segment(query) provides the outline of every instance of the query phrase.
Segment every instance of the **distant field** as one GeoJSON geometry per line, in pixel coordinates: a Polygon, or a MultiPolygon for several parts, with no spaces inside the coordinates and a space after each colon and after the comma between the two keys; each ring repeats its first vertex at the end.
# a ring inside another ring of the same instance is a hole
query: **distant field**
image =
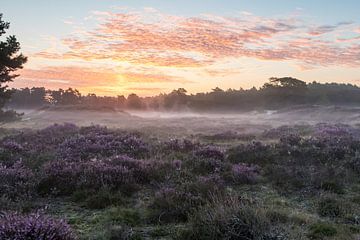
{"type": "Polygon", "coordinates": [[[154,130],[154,132],[166,132],[176,134],[213,133],[232,130],[242,132],[258,132],[271,127],[275,127],[283,125],[294,125],[315,124],[320,122],[337,123],[347,123],[353,125],[360,123],[360,108],[348,107],[333,107],[292,108],[279,111],[256,111],[230,114],[228,113],[212,113],[172,112],[149,112],[97,111],[79,110],[75,111],[61,110],[63,111],[37,110],[26,110],[20,109],[16,111],[25,113],[21,121],[6,124],[2,127],[9,128],[32,128],[37,129],[45,127],[55,123],[71,122],[80,126],[97,125],[104,125],[113,128],[143,130],[154,130]]]}

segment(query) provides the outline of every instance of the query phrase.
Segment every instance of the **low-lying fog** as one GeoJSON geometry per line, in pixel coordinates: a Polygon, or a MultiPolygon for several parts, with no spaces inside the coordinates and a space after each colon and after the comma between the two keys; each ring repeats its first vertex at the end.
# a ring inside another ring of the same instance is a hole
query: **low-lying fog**
{"type": "Polygon", "coordinates": [[[173,112],[152,112],[144,111],[140,112],[130,111],[125,112],[119,111],[85,111],[81,110],[73,111],[26,110],[18,109],[17,112],[25,112],[21,121],[5,124],[1,127],[18,128],[42,128],[55,123],[71,122],[81,126],[96,124],[105,125],[115,128],[145,130],[153,130],[175,134],[214,133],[224,131],[253,132],[263,131],[265,129],[282,125],[309,124],[315,124],[320,122],[337,123],[347,123],[353,125],[360,123],[360,108],[354,107],[301,107],[277,111],[255,111],[229,114],[217,113],[173,112]]]}

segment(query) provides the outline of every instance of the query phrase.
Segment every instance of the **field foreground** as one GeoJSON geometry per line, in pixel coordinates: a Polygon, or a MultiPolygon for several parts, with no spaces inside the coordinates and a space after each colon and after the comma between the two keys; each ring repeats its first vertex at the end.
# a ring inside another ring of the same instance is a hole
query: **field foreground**
{"type": "Polygon", "coordinates": [[[356,126],[357,112],[346,116],[349,125],[335,123],[340,119],[341,114],[331,119],[333,123],[319,123],[314,110],[311,120],[288,117],[281,122],[281,114],[261,113],[264,118],[258,119],[260,113],[253,113],[252,118],[244,116],[219,117],[189,116],[182,118],[171,116],[144,116],[139,113],[135,116],[124,113],[89,114],[88,119],[72,114],[73,122],[78,123],[51,124],[58,115],[58,121],[69,120],[59,117],[71,115],[55,113],[47,114],[32,112],[25,114],[24,121],[7,125],[1,129],[0,152],[0,212],[0,239],[26,239],[14,237],[21,232],[27,231],[31,239],[201,239],[207,240],[216,239],[360,239],[360,128],[356,126]]]}

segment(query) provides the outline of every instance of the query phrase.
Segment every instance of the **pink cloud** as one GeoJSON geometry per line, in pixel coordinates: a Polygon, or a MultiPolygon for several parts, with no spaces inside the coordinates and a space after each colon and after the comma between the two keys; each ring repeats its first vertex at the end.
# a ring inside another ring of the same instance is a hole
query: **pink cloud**
{"type": "Polygon", "coordinates": [[[43,51],[34,56],[52,59],[82,59],[87,61],[108,59],[116,61],[125,61],[133,64],[172,67],[201,67],[208,66],[226,58],[250,57],[259,59],[283,61],[292,60],[302,64],[317,66],[344,65],[352,67],[360,65],[360,44],[356,41],[344,43],[342,35],[335,37],[334,31],[339,31],[349,26],[352,22],[343,22],[333,25],[325,25],[305,27],[306,23],[299,19],[290,18],[280,19],[265,18],[248,15],[237,18],[229,18],[218,16],[205,16],[188,18],[162,14],[153,9],[142,12],[122,13],[101,13],[102,17],[98,28],[63,39],[63,43],[70,49],[62,54],[43,51]],[[323,35],[333,35],[325,39],[323,35]]]}

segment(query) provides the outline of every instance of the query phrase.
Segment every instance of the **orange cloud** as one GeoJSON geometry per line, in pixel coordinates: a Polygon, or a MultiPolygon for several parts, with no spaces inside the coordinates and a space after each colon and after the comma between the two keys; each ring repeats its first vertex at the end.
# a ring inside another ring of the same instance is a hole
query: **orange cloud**
{"type": "Polygon", "coordinates": [[[183,78],[172,76],[161,74],[147,74],[143,73],[125,72],[127,73],[122,73],[120,76],[124,78],[126,82],[133,83],[145,83],[143,82],[150,83],[167,83],[172,82],[183,83],[192,83],[191,81],[183,79],[183,78]]]}
{"type": "MultiPolygon", "coordinates": [[[[94,91],[101,93],[115,95],[125,91],[127,92],[126,87],[130,85],[141,86],[142,84],[167,83],[181,83],[179,84],[191,83],[191,81],[178,77],[164,74],[160,72],[148,73],[143,69],[138,72],[131,71],[126,69],[117,71],[110,69],[103,68],[99,69],[79,66],[54,66],[38,69],[23,69],[19,71],[20,77],[16,82],[12,84],[12,87],[27,87],[30,82],[32,86],[47,86],[53,88],[61,88],[74,87],[85,92],[94,91]]],[[[153,88],[148,88],[148,92],[153,88]]]]}
{"type": "Polygon", "coordinates": [[[217,16],[205,16],[188,18],[162,14],[153,9],[152,11],[125,13],[102,13],[98,28],[63,39],[63,43],[68,47],[68,51],[61,54],[43,51],[35,55],[39,57],[53,59],[82,59],[87,61],[98,60],[110,60],[128,62],[132,64],[183,68],[184,67],[203,67],[211,65],[222,59],[232,57],[238,58],[243,57],[250,57],[268,60],[292,60],[297,61],[301,64],[310,64],[316,66],[343,65],[352,67],[360,65],[360,44],[355,42],[349,45],[341,45],[341,41],[329,37],[324,39],[322,35],[347,28],[352,22],[341,22],[335,25],[325,25],[309,27],[305,27],[306,23],[298,19],[279,19],[263,18],[250,15],[236,18],[229,18],[217,16]],[[300,39],[303,35],[308,37],[300,39]]]}
{"type": "Polygon", "coordinates": [[[20,77],[22,79],[27,79],[40,81],[47,82],[55,82],[67,84],[67,85],[76,87],[81,86],[85,86],[91,84],[103,85],[107,85],[116,84],[117,80],[117,74],[113,71],[109,69],[105,70],[97,70],[89,68],[83,67],[76,67],[62,66],[60,67],[45,67],[41,69],[23,69],[19,71],[20,77]]]}

